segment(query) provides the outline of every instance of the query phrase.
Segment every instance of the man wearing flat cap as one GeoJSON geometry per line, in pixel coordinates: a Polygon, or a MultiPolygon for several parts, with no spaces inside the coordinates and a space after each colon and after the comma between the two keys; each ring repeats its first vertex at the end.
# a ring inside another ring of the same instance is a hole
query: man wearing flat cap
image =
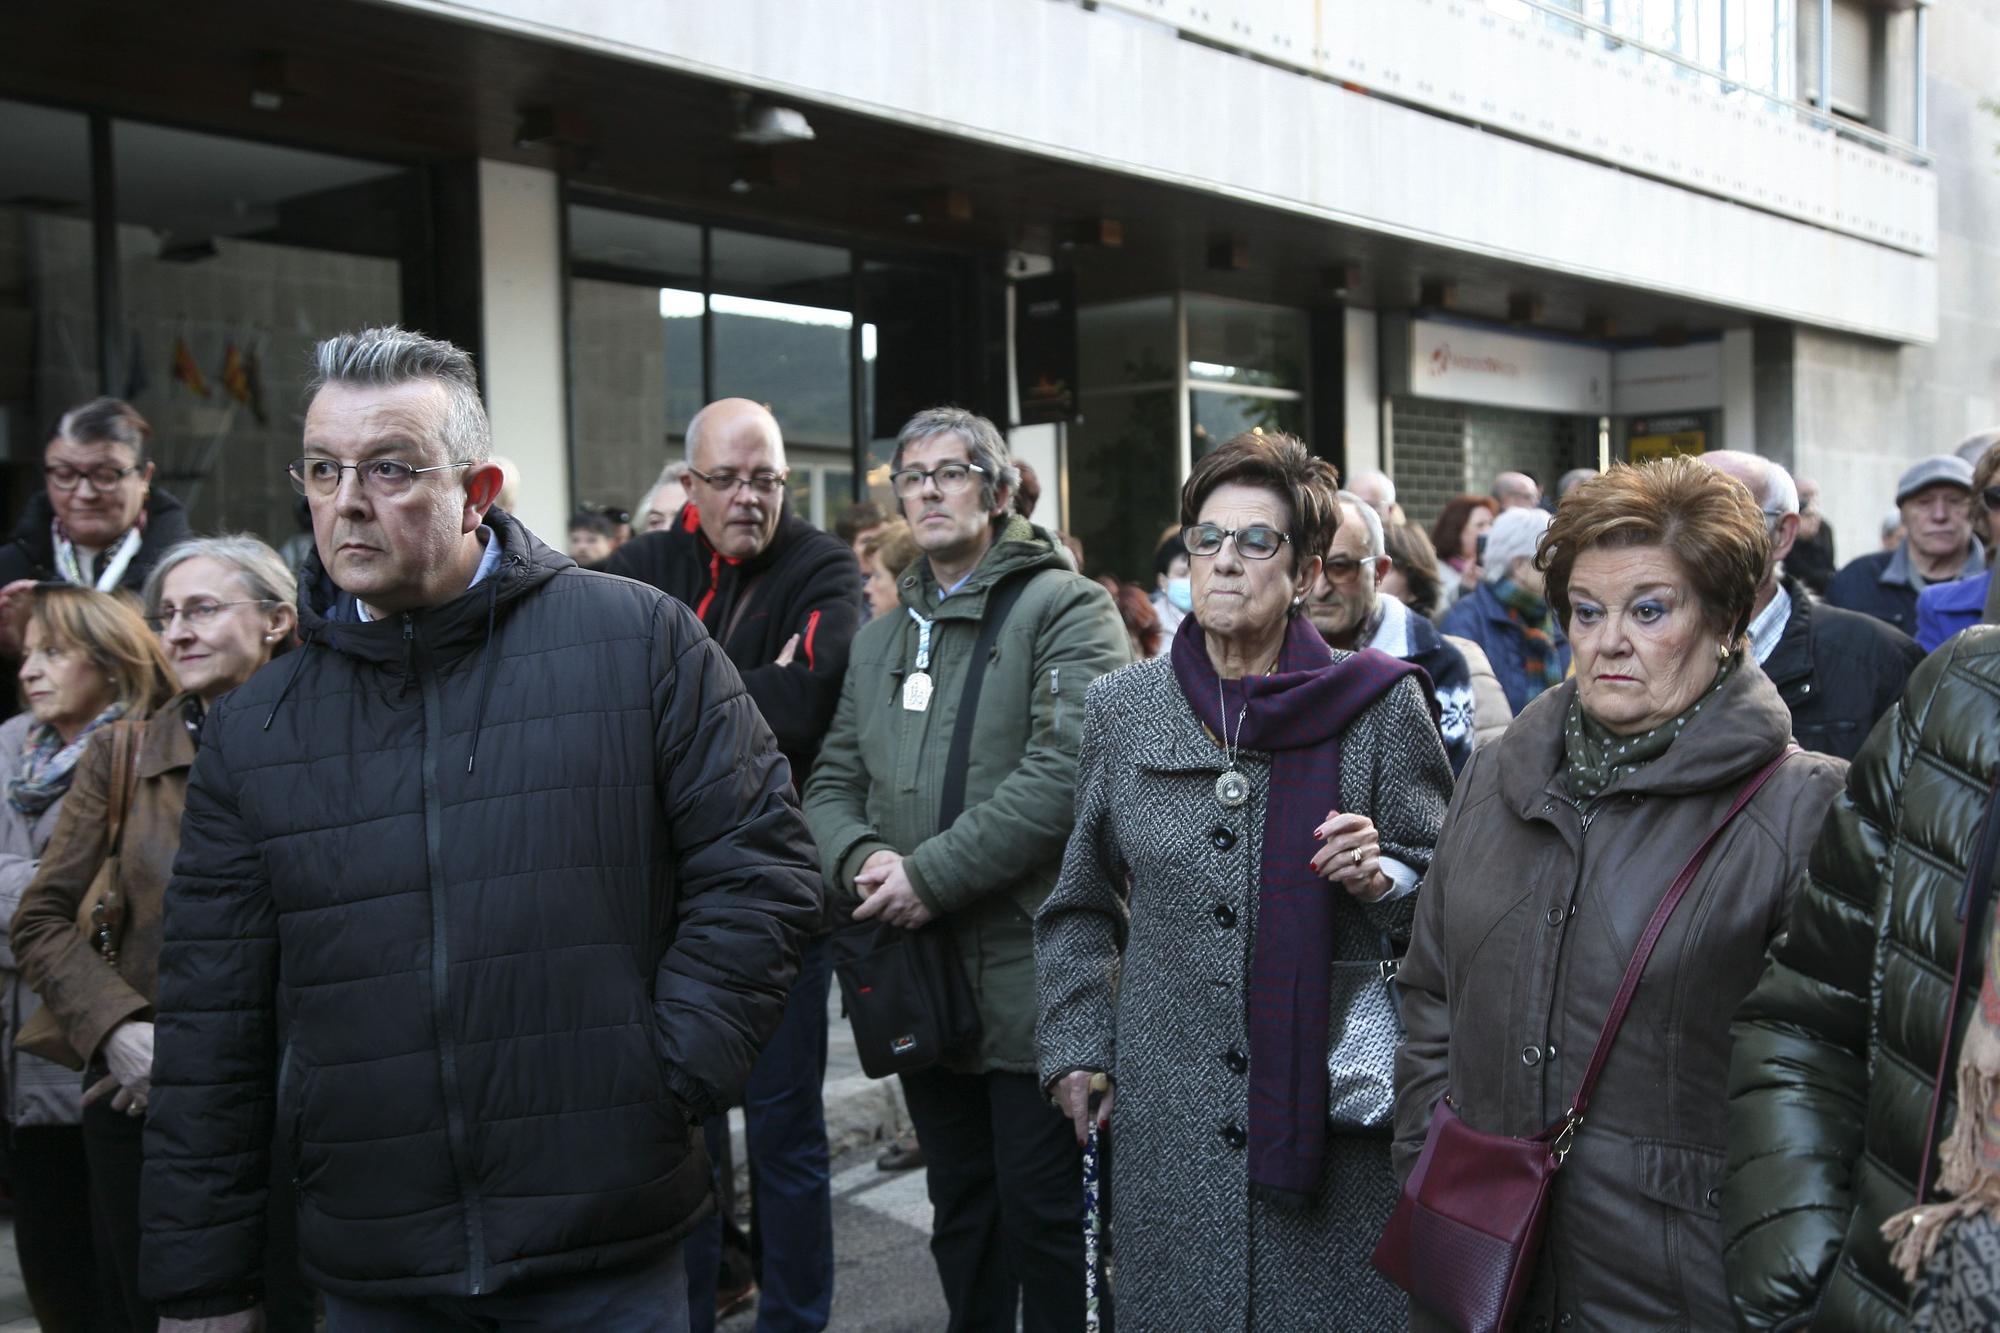
{"type": "Polygon", "coordinates": [[[1909,635],[1915,634],[1918,595],[1927,587],[1973,576],[1985,569],[1985,550],[1972,528],[1973,470],[1964,460],[1953,455],[1937,455],[1918,462],[1901,475],[1895,495],[1907,535],[1895,549],[1862,556],[1843,567],[1827,589],[1827,600],[1833,605],[1875,616],[1909,635]]]}

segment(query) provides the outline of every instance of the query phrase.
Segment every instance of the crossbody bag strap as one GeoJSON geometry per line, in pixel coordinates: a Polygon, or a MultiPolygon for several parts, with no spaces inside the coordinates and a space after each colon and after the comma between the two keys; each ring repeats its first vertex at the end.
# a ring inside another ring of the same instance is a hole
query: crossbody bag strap
{"type": "Polygon", "coordinates": [[[1800,750],[1790,744],[1741,789],[1721,820],[1696,849],[1656,909],[1638,943],[1575,1096],[1559,1129],[1566,1139],[1581,1124],[1597,1082],[1632,1001],[1648,961],[1667,924],[1722,833],[1786,761],[1800,750]]]}
{"type": "Polygon", "coordinates": [[[1006,620],[1033,573],[1004,578],[988,594],[977,639],[969,663],[948,752],[941,795],[938,831],[950,829],[963,810],[972,732],[988,661],[1006,620]]]}
{"type": "Polygon", "coordinates": [[[1926,1203],[1934,1169],[1934,1152],[1943,1109],[1955,1039],[1959,1029],[1960,998],[1972,944],[1992,889],[1996,855],[2000,853],[2000,774],[1996,775],[1981,822],[1977,842],[1955,910],[1962,931],[1951,988],[1947,1002],[1947,1027],[1941,1047],[1932,1096],[1926,1120],[1926,1130],[1914,1205],[1926,1203]]]}
{"type": "Polygon", "coordinates": [[[120,849],[123,828],[134,784],[135,748],[133,723],[120,721],[113,728],[112,782],[108,810],[108,855],[117,855],[120,849]]]}

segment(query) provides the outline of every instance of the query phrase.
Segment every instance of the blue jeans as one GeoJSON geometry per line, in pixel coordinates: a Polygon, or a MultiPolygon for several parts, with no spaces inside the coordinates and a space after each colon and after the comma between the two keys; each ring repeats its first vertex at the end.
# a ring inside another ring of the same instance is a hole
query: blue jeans
{"type": "MultiPolygon", "coordinates": [[[[779,1028],[752,1068],[745,1092],[746,1141],[756,1231],[762,1255],[757,1333],[815,1333],[828,1327],[833,1288],[833,1243],[828,1148],[822,1092],[827,1059],[827,1007],[831,969],[825,939],[808,940],[779,1028]]],[[[692,1333],[713,1333],[721,1237],[720,1218],[711,1215],[687,1239],[689,1325],[692,1333]]],[[[715,1161],[728,1134],[726,1115],[713,1118],[703,1127],[715,1161]]]]}
{"type": "Polygon", "coordinates": [[[588,1328],[593,1333],[687,1333],[686,1275],[681,1245],[675,1244],[660,1262],[604,1272],[592,1272],[535,1283],[521,1290],[474,1297],[434,1297],[378,1302],[326,1295],[326,1333],[427,1333],[442,1329],[480,1330],[484,1333],[531,1333],[588,1328]]]}

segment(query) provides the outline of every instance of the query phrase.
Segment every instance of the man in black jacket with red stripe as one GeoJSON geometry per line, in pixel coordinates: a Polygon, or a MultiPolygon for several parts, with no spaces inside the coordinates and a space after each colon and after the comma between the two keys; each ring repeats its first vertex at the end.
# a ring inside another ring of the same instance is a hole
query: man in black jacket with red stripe
{"type": "MultiPolygon", "coordinates": [[[[764,407],[744,399],[723,399],[702,409],[689,424],[683,481],[690,498],[677,524],[630,540],[601,568],[642,581],[684,601],[721,644],[791,764],[794,781],[802,788],[835,710],[861,608],[861,571],[847,545],[788,512],[784,445],[778,423],[764,407]]],[[[821,1089],[826,1065],[829,968],[823,939],[808,941],[780,1028],[753,1068],[745,1094],[747,1144],[764,1259],[759,1329],[823,1329],[829,1318],[833,1278],[828,1152],[821,1089]]],[[[691,1329],[700,1333],[713,1325],[720,1223],[710,1218],[688,1240],[691,1329]]],[[[707,1128],[717,1147],[727,1134],[726,1119],[717,1115],[707,1128]]]]}

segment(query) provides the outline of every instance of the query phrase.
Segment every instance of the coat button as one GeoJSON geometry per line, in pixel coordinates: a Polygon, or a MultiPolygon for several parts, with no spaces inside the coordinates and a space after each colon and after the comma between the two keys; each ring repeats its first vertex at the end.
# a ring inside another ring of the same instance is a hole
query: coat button
{"type": "Polygon", "coordinates": [[[1541,1048],[1537,1046],[1528,1046],[1523,1049],[1521,1057],[1525,1065],[1532,1066],[1538,1065],[1542,1058],[1541,1048]]]}
{"type": "Polygon", "coordinates": [[[1708,1189],[1703,1197],[1707,1207],[1718,1208],[1720,1203],[1720,1187],[1716,1186],[1708,1189]]]}
{"type": "Polygon", "coordinates": [[[1567,1311],[1560,1314],[1557,1322],[1560,1327],[1570,1327],[1573,1322],[1573,1315],[1567,1311]]]}
{"type": "Polygon", "coordinates": [[[1545,919],[1550,926],[1559,926],[1564,918],[1563,909],[1559,907],[1552,907],[1545,915],[1545,919]]]}
{"type": "Polygon", "coordinates": [[[1240,1049],[1232,1047],[1225,1054],[1223,1058],[1226,1065],[1233,1072],[1239,1075],[1245,1074],[1247,1067],[1247,1059],[1240,1049]]]}
{"type": "Polygon", "coordinates": [[[1236,923],[1236,915],[1231,907],[1224,903],[1218,903],[1214,909],[1214,917],[1218,924],[1226,929],[1232,929],[1236,923]]]}
{"type": "Polygon", "coordinates": [[[1209,840],[1216,849],[1222,851],[1229,851],[1237,844],[1238,838],[1234,832],[1225,826],[1217,825],[1209,831],[1209,840]]]}
{"type": "Polygon", "coordinates": [[[1233,1149],[1242,1149],[1247,1141],[1246,1135],[1240,1126],[1232,1122],[1223,1124],[1220,1128],[1220,1135],[1227,1145],[1233,1149]]]}

